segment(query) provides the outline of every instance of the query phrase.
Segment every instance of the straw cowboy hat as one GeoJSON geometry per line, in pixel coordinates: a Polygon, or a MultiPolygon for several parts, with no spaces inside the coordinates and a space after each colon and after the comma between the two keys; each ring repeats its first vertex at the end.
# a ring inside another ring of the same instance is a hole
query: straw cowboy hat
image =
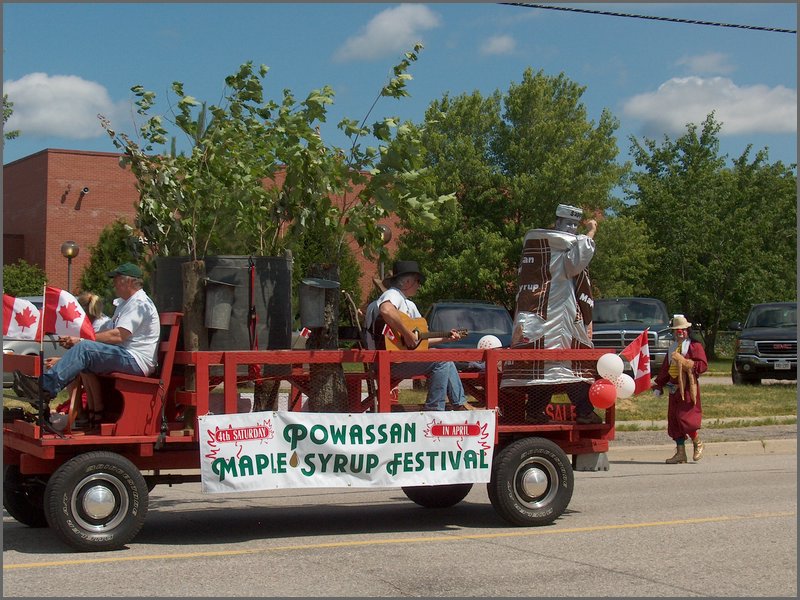
{"type": "Polygon", "coordinates": [[[425,275],[422,274],[419,268],[417,261],[395,261],[393,268],[392,275],[384,279],[382,283],[387,289],[392,286],[398,277],[407,274],[416,274],[419,276],[421,284],[425,282],[425,275]]]}
{"type": "Polygon", "coordinates": [[[684,315],[677,314],[673,316],[672,322],[669,329],[686,329],[691,327],[691,323],[686,319],[684,315]]]}

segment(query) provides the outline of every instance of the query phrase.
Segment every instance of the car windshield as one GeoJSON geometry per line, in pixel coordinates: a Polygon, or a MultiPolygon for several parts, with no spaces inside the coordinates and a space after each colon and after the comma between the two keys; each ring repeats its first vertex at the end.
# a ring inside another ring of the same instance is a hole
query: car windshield
{"type": "Polygon", "coordinates": [[[463,306],[465,307],[438,307],[429,324],[430,329],[436,331],[448,331],[452,329],[466,329],[472,332],[478,332],[485,334],[503,335],[511,333],[513,325],[509,314],[501,308],[478,307],[463,306]]]}
{"type": "Polygon", "coordinates": [[[31,302],[37,309],[41,310],[43,305],[43,296],[23,296],[19,298],[31,302]]]}
{"type": "Polygon", "coordinates": [[[634,300],[595,300],[592,317],[594,323],[616,323],[630,321],[641,323],[652,328],[663,328],[668,326],[667,316],[661,304],[654,300],[642,299],[634,300]]]}
{"type": "Polygon", "coordinates": [[[745,328],[761,327],[796,327],[797,323],[796,312],[796,304],[794,305],[764,305],[754,306],[748,316],[745,328]]]}

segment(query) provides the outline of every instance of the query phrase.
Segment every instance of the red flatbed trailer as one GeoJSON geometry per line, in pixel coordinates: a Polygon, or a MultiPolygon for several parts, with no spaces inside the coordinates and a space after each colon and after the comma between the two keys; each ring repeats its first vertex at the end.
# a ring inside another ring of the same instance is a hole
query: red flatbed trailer
{"type": "MultiPolygon", "coordinates": [[[[300,411],[312,391],[311,367],[326,364],[344,367],[349,413],[378,413],[421,410],[421,405],[400,404],[390,372],[391,365],[399,362],[454,361],[485,361],[485,372],[460,372],[460,377],[475,407],[495,411],[497,418],[491,482],[487,484],[489,498],[498,514],[512,524],[523,526],[550,524],[564,512],[571,498],[574,484],[573,464],[588,456],[588,465],[606,452],[614,434],[614,407],[606,409],[603,424],[577,425],[570,404],[552,404],[550,410],[555,418],[546,424],[529,424],[524,421],[525,393],[500,386],[502,362],[510,360],[553,361],[596,361],[606,350],[472,350],[380,351],[363,350],[177,351],[180,313],[164,313],[161,320],[167,331],[160,346],[161,375],[148,378],[117,374],[101,377],[107,419],[94,431],[79,431],[70,427],[56,434],[39,424],[19,419],[3,424],[4,507],[16,520],[33,527],[51,526],[67,544],[79,550],[97,551],[120,548],[131,541],[141,528],[148,508],[148,494],[155,485],[200,481],[199,428],[187,420],[209,413],[212,402],[217,413],[231,414],[239,411],[239,385],[251,381],[250,366],[269,367],[266,379],[280,380],[286,410],[300,411]],[[194,390],[184,389],[186,368],[194,370],[194,390]],[[220,383],[225,387],[222,402],[211,393],[220,383]]],[[[466,497],[473,483],[402,488],[411,501],[426,507],[450,507],[466,497]]],[[[5,357],[4,371],[20,370],[38,376],[38,356],[5,357]]]]}

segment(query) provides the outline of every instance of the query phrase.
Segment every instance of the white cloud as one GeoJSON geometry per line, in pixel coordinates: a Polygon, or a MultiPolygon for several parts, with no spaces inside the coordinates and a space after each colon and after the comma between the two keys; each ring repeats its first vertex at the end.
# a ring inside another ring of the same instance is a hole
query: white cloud
{"type": "Polygon", "coordinates": [[[685,56],[676,61],[677,65],[687,67],[692,74],[725,74],[732,73],[736,68],[728,62],[729,57],[727,54],[716,52],[693,56],[685,56]]]}
{"type": "Polygon", "coordinates": [[[411,49],[414,43],[420,41],[422,31],[437,27],[440,22],[439,17],[423,4],[404,4],[383,11],[373,18],[358,35],[348,38],[334,55],[334,60],[341,62],[353,60],[370,60],[380,58],[397,52],[411,49]]]}
{"type": "Polygon", "coordinates": [[[721,77],[703,78],[693,76],[684,78],[673,78],[659,86],[657,91],[636,95],[625,102],[623,106],[624,115],[644,121],[644,129],[647,135],[662,134],[679,135],[686,131],[686,123],[701,124],[710,112],[714,111],[716,120],[722,123],[720,135],[763,133],[797,133],[797,91],[782,86],[770,87],[764,85],[738,86],[729,79],[721,77]]]}
{"type": "Polygon", "coordinates": [[[88,139],[105,135],[97,119],[98,112],[113,120],[125,113],[127,102],[114,103],[105,88],[96,82],[88,81],[77,76],[61,75],[51,76],[45,73],[30,73],[17,80],[4,81],[3,90],[13,104],[13,113],[7,124],[7,129],[20,130],[25,137],[52,136],[76,139],[88,139]]]}
{"type": "Polygon", "coordinates": [[[489,38],[481,45],[480,52],[485,55],[493,55],[510,54],[516,49],[516,43],[514,38],[508,35],[497,35],[489,38]]]}

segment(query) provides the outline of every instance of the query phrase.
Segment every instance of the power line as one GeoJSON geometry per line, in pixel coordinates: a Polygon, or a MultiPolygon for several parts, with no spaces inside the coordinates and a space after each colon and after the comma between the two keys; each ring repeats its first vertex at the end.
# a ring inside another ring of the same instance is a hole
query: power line
{"type": "Polygon", "coordinates": [[[681,19],[677,18],[631,14],[578,8],[536,4],[522,3],[499,3],[504,5],[554,10],[611,16],[673,22],[678,23],[702,25],[735,28],[771,32],[796,34],[797,30],[756,26],[705,21],[681,19]]]}

